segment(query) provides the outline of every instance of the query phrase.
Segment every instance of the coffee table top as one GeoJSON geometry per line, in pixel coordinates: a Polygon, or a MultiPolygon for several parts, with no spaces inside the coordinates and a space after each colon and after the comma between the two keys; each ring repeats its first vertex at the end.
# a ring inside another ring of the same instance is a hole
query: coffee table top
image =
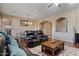
{"type": "Polygon", "coordinates": [[[53,48],[54,48],[59,46],[65,42],[55,39],[50,39],[47,41],[40,44],[46,46],[48,47],[53,48]]]}

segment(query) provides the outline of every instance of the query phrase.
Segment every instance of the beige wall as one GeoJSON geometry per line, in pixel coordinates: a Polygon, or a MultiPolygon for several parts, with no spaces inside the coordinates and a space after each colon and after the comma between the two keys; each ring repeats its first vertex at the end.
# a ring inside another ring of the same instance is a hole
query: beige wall
{"type": "Polygon", "coordinates": [[[40,23],[43,23],[41,22],[47,21],[52,22],[52,18],[51,17],[47,17],[49,18],[42,19],[38,21],[39,26],[38,24],[38,29],[40,29],[40,23]]]}
{"type": "MultiPolygon", "coordinates": [[[[75,28],[77,33],[79,33],[79,8],[78,8],[65,12],[61,13],[57,15],[54,15],[51,17],[46,18],[39,21],[39,24],[44,21],[51,21],[52,23],[52,38],[55,39],[59,39],[65,41],[72,42],[73,44],[74,40],[74,29],[72,28],[75,28]],[[61,17],[63,17],[67,18],[68,24],[68,32],[56,32],[56,20],[61,17]]],[[[40,26],[39,25],[39,27],[40,27],[40,26]]]]}
{"type": "Polygon", "coordinates": [[[52,36],[53,34],[52,38],[56,38],[61,40],[70,42],[74,42],[74,29],[72,28],[75,28],[77,33],[79,33],[79,8],[66,12],[60,14],[52,17],[52,21],[53,25],[51,26],[53,26],[52,31],[52,36]],[[55,24],[56,20],[57,19],[61,17],[63,17],[67,18],[68,22],[68,32],[56,32],[56,22],[55,24]]]}
{"type": "MultiPolygon", "coordinates": [[[[31,20],[31,22],[33,23],[32,25],[31,24],[27,26],[20,26],[20,20],[23,20],[19,18],[13,17],[13,18],[12,17],[2,16],[2,19],[6,18],[5,19],[10,19],[11,21],[12,36],[14,36],[15,37],[16,36],[16,33],[20,33],[26,31],[26,30],[38,30],[38,21],[37,20],[31,20]]],[[[6,31],[4,30],[5,29],[4,26],[2,26],[2,31],[6,31]]],[[[2,23],[0,22],[0,24],[2,23]]],[[[0,21],[1,21],[1,20],[0,21]]]]}
{"type": "Polygon", "coordinates": [[[33,25],[30,25],[27,27],[20,26],[19,21],[21,19],[17,18],[14,18],[12,21],[12,35],[15,36],[16,36],[16,33],[22,32],[26,30],[32,29],[33,30],[40,29],[40,23],[44,21],[48,21],[52,22],[52,38],[56,38],[64,41],[73,42],[74,40],[74,32],[73,27],[75,27],[77,33],[79,33],[79,8],[77,8],[75,9],[67,12],[61,13],[59,14],[54,16],[54,15],[51,17],[50,17],[36,21],[37,22],[33,21],[34,22],[33,25]],[[68,32],[56,32],[56,20],[61,17],[63,17],[67,18],[68,22],[68,32]],[[39,25],[38,26],[38,24],[39,24],[39,25]]]}

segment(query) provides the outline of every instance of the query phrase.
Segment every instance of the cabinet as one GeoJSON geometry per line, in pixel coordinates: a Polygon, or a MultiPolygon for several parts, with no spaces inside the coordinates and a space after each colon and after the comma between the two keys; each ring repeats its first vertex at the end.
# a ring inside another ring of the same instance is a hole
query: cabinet
{"type": "Polygon", "coordinates": [[[75,46],[78,47],[79,47],[79,33],[75,33],[75,46]]]}

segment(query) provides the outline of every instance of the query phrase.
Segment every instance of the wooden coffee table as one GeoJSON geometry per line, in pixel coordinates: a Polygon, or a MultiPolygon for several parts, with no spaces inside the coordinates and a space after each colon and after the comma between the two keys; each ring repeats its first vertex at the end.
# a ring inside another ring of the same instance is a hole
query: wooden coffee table
{"type": "Polygon", "coordinates": [[[50,51],[52,56],[54,56],[56,51],[59,49],[62,50],[64,50],[64,42],[59,40],[54,39],[56,40],[51,39],[45,42],[41,43],[42,47],[41,50],[43,51],[41,52],[50,51]]]}

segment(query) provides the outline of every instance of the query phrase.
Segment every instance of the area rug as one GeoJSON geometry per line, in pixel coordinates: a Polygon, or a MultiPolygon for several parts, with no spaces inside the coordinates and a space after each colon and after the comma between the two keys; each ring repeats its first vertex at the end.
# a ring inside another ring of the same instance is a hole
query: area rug
{"type": "MultiPolygon", "coordinates": [[[[74,47],[66,46],[65,46],[64,50],[63,50],[56,56],[79,56],[79,49],[74,47]]],[[[40,56],[48,56],[46,54],[41,52],[41,45],[33,48],[30,48],[30,51],[35,54],[38,54],[40,56]]]]}

